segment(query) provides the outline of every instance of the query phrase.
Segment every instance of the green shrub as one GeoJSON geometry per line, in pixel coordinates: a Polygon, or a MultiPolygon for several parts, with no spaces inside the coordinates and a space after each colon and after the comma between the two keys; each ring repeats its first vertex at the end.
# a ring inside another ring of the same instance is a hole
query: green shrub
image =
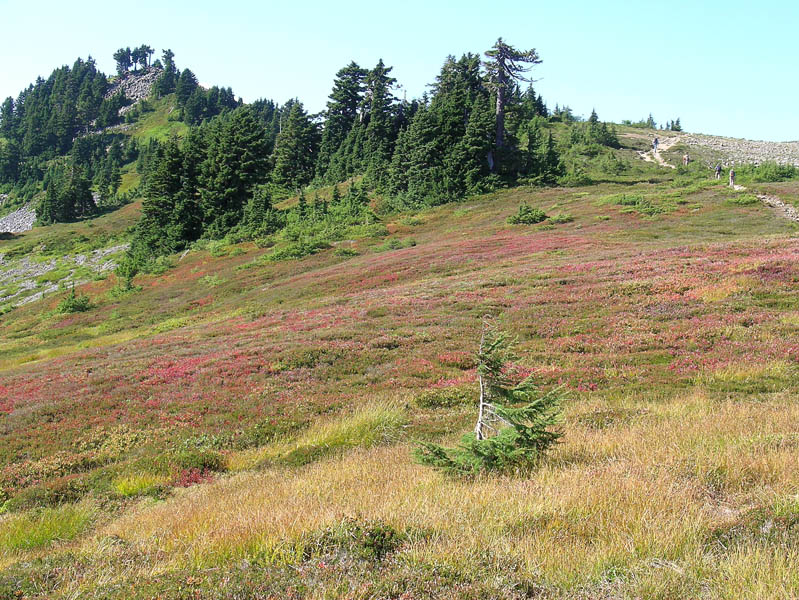
{"type": "Polygon", "coordinates": [[[756,204],[760,202],[757,197],[751,194],[742,194],[727,199],[726,202],[727,204],[741,206],[746,206],[756,204]]]}
{"type": "Polygon", "coordinates": [[[229,251],[225,243],[220,241],[213,241],[208,244],[207,249],[209,253],[212,257],[223,257],[228,255],[229,251]]]}
{"type": "Polygon", "coordinates": [[[508,217],[507,222],[510,224],[535,224],[543,221],[548,218],[544,211],[529,206],[526,202],[522,202],[519,207],[517,213],[508,217]]]}
{"type": "MultiPolygon", "coordinates": [[[[751,177],[754,182],[778,182],[793,179],[799,176],[799,169],[792,165],[781,165],[774,162],[765,162],[753,168],[751,177]]],[[[745,167],[744,172],[749,171],[745,167]]]]}
{"type": "Polygon", "coordinates": [[[161,275],[174,266],[168,256],[160,256],[148,263],[144,272],[155,275],[161,275]]]}
{"type": "Polygon", "coordinates": [[[138,274],[140,269],[138,262],[130,253],[126,253],[115,269],[115,273],[121,280],[119,287],[121,292],[131,290],[133,278],[138,274]]]}
{"type": "Polygon", "coordinates": [[[334,251],[334,255],[342,257],[349,257],[358,256],[359,252],[356,249],[348,247],[339,247],[334,251]]]}
{"type": "Polygon", "coordinates": [[[206,275],[200,279],[200,282],[210,287],[215,287],[225,282],[225,280],[221,278],[217,275],[206,275]]]}
{"type": "Polygon", "coordinates": [[[327,242],[319,240],[304,240],[295,242],[281,248],[273,250],[270,254],[266,255],[266,260],[272,261],[276,261],[294,259],[298,259],[315,254],[321,250],[331,247],[327,242]]]}
{"type": "Polygon", "coordinates": [[[560,213],[551,217],[549,222],[555,224],[561,224],[568,223],[574,221],[574,217],[567,213],[560,213]]]}
{"type": "Polygon", "coordinates": [[[218,452],[205,449],[181,449],[172,456],[171,463],[178,470],[185,470],[196,469],[199,471],[223,471],[225,468],[224,457],[218,452]]]}
{"type": "Polygon", "coordinates": [[[507,377],[507,370],[517,358],[506,333],[498,331],[491,323],[485,323],[478,356],[478,366],[480,398],[477,424],[474,431],[463,436],[459,445],[453,448],[447,448],[435,443],[424,442],[413,452],[418,462],[454,475],[469,476],[486,471],[508,472],[520,469],[524,470],[536,467],[546,452],[563,434],[556,426],[560,421],[560,389],[544,393],[540,392],[529,377],[514,386],[507,377]]]}
{"type": "Polygon", "coordinates": [[[416,246],[416,241],[412,239],[405,240],[401,240],[397,238],[393,238],[388,240],[383,244],[375,247],[375,252],[381,252],[412,247],[416,246]]]}
{"type": "Polygon", "coordinates": [[[641,195],[633,194],[616,194],[602,199],[601,204],[613,204],[624,207],[621,212],[626,213],[635,212],[649,216],[660,214],[673,211],[676,207],[672,204],[662,203],[656,204],[649,198],[641,195]]]}
{"type": "Polygon", "coordinates": [[[397,531],[393,526],[381,521],[367,521],[361,522],[355,519],[350,518],[308,536],[304,541],[305,553],[307,557],[323,554],[345,552],[354,555],[358,558],[366,560],[382,561],[387,555],[395,550],[407,539],[407,535],[397,531]]]}
{"type": "Polygon", "coordinates": [[[69,295],[60,302],[57,307],[57,312],[62,313],[69,313],[84,312],[89,310],[93,307],[88,296],[84,295],[77,295],[73,286],[69,295]]]}
{"type": "Polygon", "coordinates": [[[51,283],[60,281],[67,278],[70,274],[70,270],[65,268],[59,269],[54,269],[47,272],[36,278],[37,284],[47,283],[51,283]]]}

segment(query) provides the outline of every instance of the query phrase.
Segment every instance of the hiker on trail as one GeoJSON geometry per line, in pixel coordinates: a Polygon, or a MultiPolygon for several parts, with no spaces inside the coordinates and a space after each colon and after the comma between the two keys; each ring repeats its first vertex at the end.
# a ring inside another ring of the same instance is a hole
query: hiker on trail
{"type": "Polygon", "coordinates": [[[729,183],[730,187],[735,187],[735,172],[733,167],[731,167],[729,173],[729,183]]]}
{"type": "Polygon", "coordinates": [[[690,158],[688,153],[687,153],[683,155],[683,166],[687,166],[689,164],[690,158]]]}
{"type": "Polygon", "coordinates": [[[722,168],[720,164],[717,164],[716,168],[715,166],[715,177],[718,181],[721,177],[722,168]]]}
{"type": "Polygon", "coordinates": [[[653,150],[656,154],[657,152],[657,150],[659,141],[657,137],[655,137],[652,144],[653,144],[653,150]]]}

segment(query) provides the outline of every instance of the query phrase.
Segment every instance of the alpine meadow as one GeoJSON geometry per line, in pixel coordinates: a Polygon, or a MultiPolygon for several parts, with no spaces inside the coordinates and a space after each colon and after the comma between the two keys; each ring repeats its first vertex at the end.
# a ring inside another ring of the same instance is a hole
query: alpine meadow
{"type": "Polygon", "coordinates": [[[424,94],[409,99],[389,62],[346,62],[334,75],[324,110],[314,114],[300,99],[243,101],[230,87],[208,86],[169,48],[123,46],[112,54],[116,72],[107,76],[90,56],[56,69],[0,104],[0,599],[306,599],[310,600],[523,599],[793,599],[799,595],[799,142],[760,142],[692,133],[676,112],[659,124],[646,106],[615,124],[543,97],[536,74],[548,50],[499,37],[492,46],[445,57],[424,94]]]}

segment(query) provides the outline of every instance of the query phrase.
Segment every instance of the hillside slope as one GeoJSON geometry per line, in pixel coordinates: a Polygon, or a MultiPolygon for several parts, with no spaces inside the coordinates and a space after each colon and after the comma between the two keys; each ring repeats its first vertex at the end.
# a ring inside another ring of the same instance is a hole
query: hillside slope
{"type": "Polygon", "coordinates": [[[755,184],[750,192],[736,192],[704,175],[678,170],[653,174],[651,183],[597,185],[571,189],[515,188],[388,221],[388,238],[351,241],[299,261],[265,261],[270,251],[251,244],[211,246],[176,257],[165,274],[137,277],[138,291],[116,296],[114,276],[82,286],[95,308],[66,316],[53,311],[60,297],[23,306],[4,316],[0,389],[2,481],[8,514],[0,518],[0,594],[30,597],[152,598],[157,597],[523,598],[646,597],[693,598],[790,597],[799,593],[795,525],[798,521],[795,431],[799,430],[799,282],[797,225],[751,197],[752,190],[799,198],[797,183],[755,184]],[[410,453],[420,439],[454,441],[474,424],[474,353],[485,313],[519,336],[521,355],[516,375],[534,374],[541,387],[565,385],[564,441],[537,472],[469,481],[453,480],[415,464],[410,453]],[[556,218],[534,226],[506,224],[522,200],[556,218]]]}

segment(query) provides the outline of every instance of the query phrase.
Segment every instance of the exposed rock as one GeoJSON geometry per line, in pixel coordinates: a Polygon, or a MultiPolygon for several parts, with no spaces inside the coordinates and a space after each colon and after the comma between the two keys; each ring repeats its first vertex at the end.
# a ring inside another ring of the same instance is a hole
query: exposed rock
{"type": "Polygon", "coordinates": [[[109,98],[113,96],[121,90],[125,95],[129,99],[135,103],[150,96],[154,83],[163,70],[155,67],[149,67],[136,73],[128,72],[119,77],[106,93],[105,97],[109,98]]]}
{"type": "Polygon", "coordinates": [[[763,202],[776,210],[785,217],[798,223],[799,223],[799,211],[795,206],[786,203],[774,196],[759,194],[757,197],[763,202]]]}
{"type": "Polygon", "coordinates": [[[679,141],[690,146],[699,146],[712,149],[724,157],[725,166],[733,163],[738,164],[744,163],[757,164],[769,162],[799,166],[799,142],[772,142],[748,140],[696,134],[684,134],[679,137],[679,141]]]}
{"type": "Polygon", "coordinates": [[[0,218],[0,233],[4,232],[17,233],[31,230],[36,219],[36,213],[30,203],[9,214],[4,217],[0,218]]]}
{"type": "Polygon", "coordinates": [[[16,287],[12,293],[0,298],[0,302],[13,301],[17,306],[35,301],[57,290],[61,282],[80,284],[86,281],[74,277],[76,267],[84,267],[97,274],[113,270],[116,266],[116,262],[107,257],[127,249],[130,244],[121,244],[111,247],[95,250],[88,254],[80,254],[73,256],[66,256],[60,259],[51,259],[40,261],[25,256],[13,262],[7,262],[0,254],[0,264],[9,268],[0,269],[0,289],[7,289],[16,287]],[[60,267],[69,267],[69,274],[60,281],[47,281],[39,283],[38,278],[60,267]],[[25,294],[29,292],[36,292],[29,295],[25,294]]]}

